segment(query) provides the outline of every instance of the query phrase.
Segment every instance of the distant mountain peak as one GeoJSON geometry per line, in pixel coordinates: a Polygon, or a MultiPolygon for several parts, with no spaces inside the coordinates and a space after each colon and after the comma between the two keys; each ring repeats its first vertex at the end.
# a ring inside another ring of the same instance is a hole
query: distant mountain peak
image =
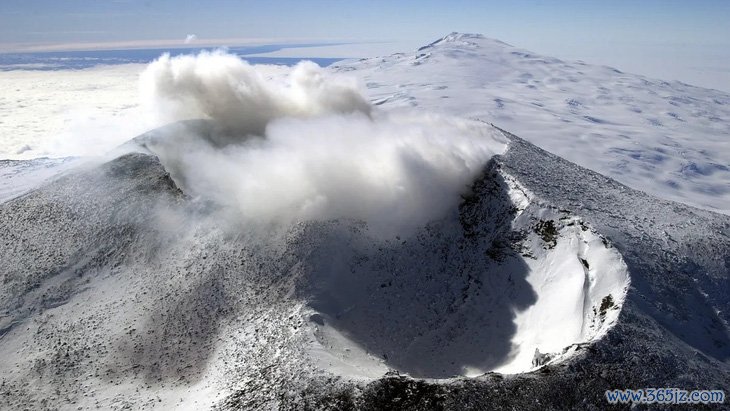
{"type": "Polygon", "coordinates": [[[453,32],[445,36],[440,41],[449,42],[472,39],[486,39],[482,34],[474,33],[465,33],[453,32]]]}
{"type": "Polygon", "coordinates": [[[465,33],[453,32],[423,47],[419,48],[419,51],[438,45],[450,43],[454,44],[464,44],[476,46],[479,46],[490,43],[502,46],[513,47],[509,44],[499,40],[486,37],[484,35],[476,33],[465,33]]]}

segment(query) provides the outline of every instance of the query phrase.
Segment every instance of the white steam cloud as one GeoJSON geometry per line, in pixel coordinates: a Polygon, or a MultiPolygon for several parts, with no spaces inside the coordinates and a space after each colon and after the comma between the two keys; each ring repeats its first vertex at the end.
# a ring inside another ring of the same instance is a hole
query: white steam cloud
{"type": "Polygon", "coordinates": [[[372,107],[359,91],[356,80],[348,78],[331,78],[313,62],[299,63],[283,81],[275,81],[263,71],[233,55],[217,51],[202,53],[196,56],[189,55],[172,58],[167,54],[151,64],[141,77],[141,95],[167,121],[200,118],[210,118],[220,126],[242,137],[253,135],[264,136],[266,125],[276,118],[287,117],[308,117],[336,113],[360,112],[369,113],[372,107]]]}
{"type": "Polygon", "coordinates": [[[310,62],[303,62],[291,69],[282,77],[270,77],[269,71],[222,52],[172,58],[165,56],[150,65],[141,78],[142,90],[150,107],[166,120],[207,119],[207,123],[189,123],[168,128],[167,136],[150,140],[146,145],[158,155],[165,166],[188,194],[205,198],[220,204],[240,221],[289,222],[301,220],[347,218],[367,221],[376,233],[387,235],[399,234],[441,216],[458,203],[460,196],[493,155],[504,151],[505,144],[491,128],[477,122],[412,112],[386,112],[374,110],[363,95],[354,79],[336,76],[310,62]]]}
{"type": "Polygon", "coordinates": [[[185,39],[184,42],[186,44],[190,44],[197,40],[197,35],[193,34],[188,34],[185,39]]]}

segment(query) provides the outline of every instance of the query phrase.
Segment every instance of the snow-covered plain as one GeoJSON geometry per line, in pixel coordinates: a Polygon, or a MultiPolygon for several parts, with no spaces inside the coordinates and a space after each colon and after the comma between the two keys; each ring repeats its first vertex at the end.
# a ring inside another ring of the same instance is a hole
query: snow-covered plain
{"type": "Polygon", "coordinates": [[[145,122],[146,118],[139,108],[138,87],[138,77],[144,65],[121,65],[117,66],[102,66],[81,70],[31,71],[6,71],[0,73],[0,127],[0,159],[26,159],[46,156],[53,157],[87,155],[97,155],[155,126],[145,122]]]}

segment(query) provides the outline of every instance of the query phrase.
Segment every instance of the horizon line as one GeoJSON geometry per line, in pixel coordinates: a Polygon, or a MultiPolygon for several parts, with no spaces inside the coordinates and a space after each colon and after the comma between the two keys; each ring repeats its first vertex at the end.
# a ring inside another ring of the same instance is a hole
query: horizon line
{"type": "Polygon", "coordinates": [[[90,42],[56,43],[0,43],[0,54],[15,53],[54,52],[77,51],[129,50],[161,48],[180,49],[202,47],[211,47],[220,48],[244,46],[287,45],[303,47],[303,45],[322,46],[355,43],[372,43],[389,42],[384,40],[374,41],[345,39],[319,38],[269,38],[253,37],[249,38],[228,38],[198,39],[189,43],[182,39],[166,39],[90,42]]]}

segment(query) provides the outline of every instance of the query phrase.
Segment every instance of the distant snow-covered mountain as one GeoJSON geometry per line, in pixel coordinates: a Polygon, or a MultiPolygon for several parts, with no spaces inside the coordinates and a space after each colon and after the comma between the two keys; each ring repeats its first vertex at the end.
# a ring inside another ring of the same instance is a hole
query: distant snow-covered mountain
{"type": "Polygon", "coordinates": [[[725,213],[730,213],[730,101],[730,94],[677,82],[668,82],[622,72],[613,68],[547,57],[475,34],[453,33],[413,52],[360,60],[336,65],[341,71],[351,71],[365,81],[369,95],[375,104],[385,107],[415,107],[482,119],[509,130],[546,150],[640,190],[665,198],[725,213]]]}

